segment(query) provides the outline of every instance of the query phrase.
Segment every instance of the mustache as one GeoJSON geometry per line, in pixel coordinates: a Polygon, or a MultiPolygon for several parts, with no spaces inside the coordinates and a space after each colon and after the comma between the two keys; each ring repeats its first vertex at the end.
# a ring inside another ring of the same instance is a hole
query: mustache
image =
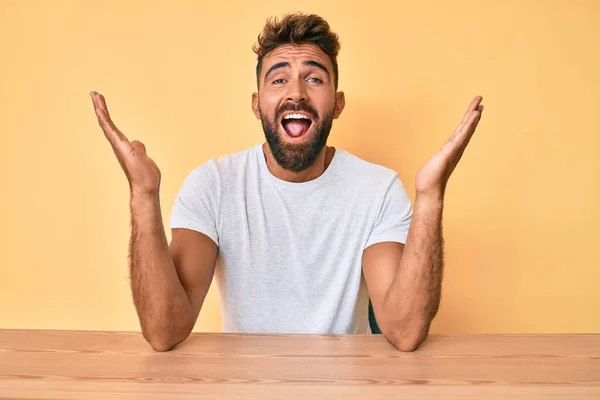
{"type": "Polygon", "coordinates": [[[318,121],[319,117],[317,111],[309,105],[305,103],[293,104],[289,103],[284,105],[277,111],[276,118],[278,120],[280,120],[283,113],[290,111],[293,112],[303,112],[309,115],[314,121],[318,121]]]}

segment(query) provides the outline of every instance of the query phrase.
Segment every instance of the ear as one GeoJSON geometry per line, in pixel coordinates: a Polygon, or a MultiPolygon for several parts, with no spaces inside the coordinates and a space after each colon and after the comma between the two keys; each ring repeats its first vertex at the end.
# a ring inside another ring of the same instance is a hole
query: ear
{"type": "Polygon", "coordinates": [[[335,97],[336,95],[336,105],[334,115],[334,119],[338,118],[342,112],[345,106],[345,97],[344,92],[339,91],[341,92],[336,92],[335,97]]]}
{"type": "Polygon", "coordinates": [[[259,99],[258,92],[257,94],[256,92],[252,94],[252,109],[254,114],[257,119],[260,119],[259,104],[259,99]]]}

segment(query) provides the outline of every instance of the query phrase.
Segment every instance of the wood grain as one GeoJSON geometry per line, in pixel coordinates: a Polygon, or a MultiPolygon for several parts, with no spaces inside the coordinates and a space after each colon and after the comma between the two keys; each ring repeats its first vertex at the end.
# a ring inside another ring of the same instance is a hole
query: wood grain
{"type": "Polygon", "coordinates": [[[154,352],[138,333],[120,332],[0,330],[0,399],[92,399],[307,398],[311,396],[318,398],[443,398],[530,399],[600,399],[600,335],[475,335],[453,336],[433,335],[414,353],[401,353],[379,335],[229,334],[210,333],[194,334],[174,350],[163,353],[154,352]]]}

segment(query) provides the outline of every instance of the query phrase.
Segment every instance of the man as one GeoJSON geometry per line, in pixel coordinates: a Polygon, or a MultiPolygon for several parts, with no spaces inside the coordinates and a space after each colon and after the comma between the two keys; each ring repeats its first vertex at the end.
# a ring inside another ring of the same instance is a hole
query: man
{"type": "Polygon", "coordinates": [[[442,215],[445,186],[475,130],[483,110],[481,97],[474,98],[456,131],[417,174],[414,209],[396,172],[360,159],[347,152],[326,145],[332,122],[341,115],[345,104],[344,92],[338,91],[338,37],[320,16],[294,14],[268,21],[253,50],[257,53],[257,92],[252,94],[252,110],[261,121],[267,142],[244,151],[208,161],[188,174],[174,203],[171,217],[172,241],[167,244],[159,201],[160,172],[140,141],[129,142],[111,121],[103,95],[91,92],[97,118],[130,183],[132,231],[130,245],[130,268],[132,293],[144,337],[157,352],[169,350],[186,339],[193,328],[214,275],[218,281],[225,332],[370,333],[367,317],[369,297],[382,333],[398,350],[413,351],[425,340],[440,301],[443,261],[442,215]]]}

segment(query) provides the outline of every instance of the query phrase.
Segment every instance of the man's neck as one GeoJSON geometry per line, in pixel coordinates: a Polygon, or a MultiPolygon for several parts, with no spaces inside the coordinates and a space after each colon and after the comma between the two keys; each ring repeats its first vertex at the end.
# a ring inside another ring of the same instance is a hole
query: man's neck
{"type": "Polygon", "coordinates": [[[298,183],[305,182],[315,179],[322,175],[331,162],[335,153],[335,149],[332,147],[326,146],[322,149],[314,163],[309,167],[299,172],[295,172],[286,170],[279,165],[273,156],[267,143],[263,143],[262,148],[268,169],[272,175],[282,180],[298,183]]]}

